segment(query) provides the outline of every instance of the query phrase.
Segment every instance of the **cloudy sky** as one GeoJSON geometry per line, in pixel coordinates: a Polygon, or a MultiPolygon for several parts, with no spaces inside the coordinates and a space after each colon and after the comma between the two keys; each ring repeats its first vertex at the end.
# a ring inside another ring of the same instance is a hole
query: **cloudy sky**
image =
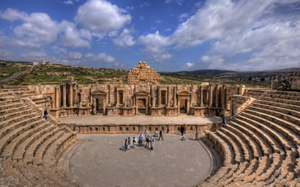
{"type": "Polygon", "coordinates": [[[63,63],[63,64],[97,67],[113,67],[130,69],[136,65],[138,61],[146,61],[148,65],[160,71],[171,71],[205,69],[222,69],[242,71],[249,71],[295,67],[300,67],[300,0],[177,0],[73,0],[1,0],[0,7],[0,59],[9,60],[35,61],[44,60],[63,63]]]}

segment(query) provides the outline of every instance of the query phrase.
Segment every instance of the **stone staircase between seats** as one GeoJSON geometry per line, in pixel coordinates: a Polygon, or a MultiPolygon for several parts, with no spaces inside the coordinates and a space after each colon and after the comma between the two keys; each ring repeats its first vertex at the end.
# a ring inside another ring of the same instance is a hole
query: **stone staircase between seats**
{"type": "Polygon", "coordinates": [[[228,122],[226,126],[219,129],[215,132],[205,131],[205,142],[212,142],[213,146],[223,158],[224,164],[215,175],[202,182],[199,186],[279,186],[299,186],[300,182],[300,109],[300,92],[288,92],[274,91],[250,90],[245,94],[248,96],[256,97],[256,100],[232,120],[228,122]]]}
{"type": "Polygon", "coordinates": [[[64,126],[58,126],[55,121],[50,119],[46,120],[42,119],[42,112],[37,109],[33,102],[29,102],[31,97],[35,95],[26,88],[16,88],[12,89],[0,89],[0,186],[78,186],[61,175],[56,167],[57,162],[60,156],[67,147],[77,140],[75,131],[73,132],[64,126]]]}

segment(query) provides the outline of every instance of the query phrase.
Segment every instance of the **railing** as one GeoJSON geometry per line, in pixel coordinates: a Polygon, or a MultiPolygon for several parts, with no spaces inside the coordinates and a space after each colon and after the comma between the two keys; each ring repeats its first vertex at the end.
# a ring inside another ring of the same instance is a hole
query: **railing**
{"type": "Polygon", "coordinates": [[[279,83],[281,83],[285,81],[288,81],[286,82],[291,83],[292,80],[296,77],[300,77],[300,68],[293,71],[287,72],[286,72],[276,76],[272,76],[271,79],[271,89],[276,88],[274,89],[278,89],[279,85],[279,83]]]}

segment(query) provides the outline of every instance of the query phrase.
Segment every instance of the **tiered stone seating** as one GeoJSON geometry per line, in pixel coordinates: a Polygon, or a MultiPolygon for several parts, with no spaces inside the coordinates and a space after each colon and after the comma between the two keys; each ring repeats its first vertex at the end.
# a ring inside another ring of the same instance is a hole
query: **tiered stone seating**
{"type": "Polygon", "coordinates": [[[42,111],[40,111],[28,100],[33,94],[25,88],[20,88],[16,89],[0,89],[0,186],[78,186],[63,177],[56,168],[57,160],[65,149],[76,140],[76,133],[71,131],[66,127],[57,125],[56,122],[50,119],[44,120],[41,115],[42,111]]]}
{"type": "MultiPolygon", "coordinates": [[[[225,168],[227,172],[221,177],[217,176],[218,180],[212,180],[209,178],[201,183],[200,186],[299,186],[300,162],[300,102],[300,92],[283,92],[256,90],[248,90],[247,95],[258,99],[255,101],[233,119],[229,121],[225,127],[221,127],[215,132],[205,131],[206,134],[210,134],[210,136],[205,136],[206,139],[212,139],[212,134],[218,135],[218,146],[224,148],[223,153],[228,149],[233,149],[232,157],[236,161],[230,165],[226,165],[220,168],[220,172],[225,168]],[[240,157],[243,159],[235,159],[240,157]],[[224,144],[225,146],[219,145],[224,144]]],[[[216,141],[211,141],[213,146],[216,141]]]]}

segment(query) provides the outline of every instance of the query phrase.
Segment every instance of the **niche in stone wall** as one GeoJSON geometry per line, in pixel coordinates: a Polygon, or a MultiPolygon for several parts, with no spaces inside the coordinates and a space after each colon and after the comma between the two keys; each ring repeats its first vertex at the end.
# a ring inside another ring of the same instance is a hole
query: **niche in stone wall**
{"type": "Polygon", "coordinates": [[[161,103],[162,105],[166,105],[166,94],[167,96],[166,92],[167,94],[166,90],[162,90],[161,93],[161,103]]]}
{"type": "Polygon", "coordinates": [[[119,104],[123,104],[123,100],[124,94],[123,90],[119,90],[119,104]]]}

